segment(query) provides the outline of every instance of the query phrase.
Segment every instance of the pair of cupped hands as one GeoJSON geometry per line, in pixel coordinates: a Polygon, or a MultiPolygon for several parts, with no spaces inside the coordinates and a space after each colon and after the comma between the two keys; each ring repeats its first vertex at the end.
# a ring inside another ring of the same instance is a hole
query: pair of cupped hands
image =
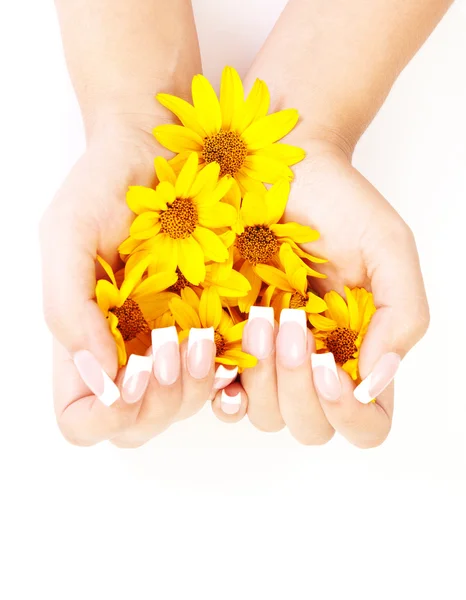
{"type": "MultiPolygon", "coordinates": [[[[347,374],[338,366],[341,391],[338,398],[322,398],[314,384],[310,357],[316,346],[309,330],[302,360],[290,360],[290,349],[299,342],[281,337],[278,323],[270,339],[246,325],[243,341],[244,349],[259,357],[257,367],[245,370],[237,381],[215,366],[212,352],[208,358],[211,368],[189,369],[186,341],[179,346],[180,374],[176,382],[167,385],[152,372],[147,389],[138,402],[127,402],[123,387],[125,368],[118,369],[116,346],[105,319],[95,301],[96,255],[102,256],[116,269],[122,265],[116,248],[127,236],[133,216],[125,203],[128,185],[156,185],[153,158],[164,153],[140,119],[127,115],[114,115],[93,128],[85,153],[75,165],[44,216],[41,225],[45,319],[54,337],[54,400],[58,424],[65,438],[77,445],[91,445],[107,439],[119,447],[139,447],[176,422],[194,415],[210,400],[215,415],[224,422],[235,423],[247,415],[251,423],[263,432],[276,432],[286,426],[297,441],[310,445],[327,443],[337,431],[355,445],[366,448],[381,444],[390,431],[394,402],[394,384],[390,384],[371,404],[361,404],[353,395],[355,384],[347,374]],[[108,407],[92,394],[80,376],[72,358],[82,350],[90,352],[123,393],[114,404],[108,407]],[[240,399],[240,403],[228,403],[228,398],[240,399]]],[[[328,277],[312,281],[320,295],[333,288],[342,294],[344,286],[360,286],[372,291],[377,309],[361,348],[359,365],[361,378],[367,377],[379,359],[390,352],[403,357],[425,333],[428,325],[428,307],[414,238],[408,226],[371,184],[351,164],[351,158],[338,145],[325,140],[301,139],[298,126],[292,143],[305,149],[307,157],[293,168],[295,173],[285,219],[317,228],[321,236],[309,252],[328,258],[329,262],[319,267],[328,277]]],[[[152,117],[151,127],[168,120],[162,112],[157,120],[152,117]]]]}

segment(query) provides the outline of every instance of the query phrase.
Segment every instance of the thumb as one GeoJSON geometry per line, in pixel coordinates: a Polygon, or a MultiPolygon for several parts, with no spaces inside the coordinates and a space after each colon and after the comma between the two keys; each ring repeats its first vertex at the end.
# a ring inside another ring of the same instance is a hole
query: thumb
{"type": "Polygon", "coordinates": [[[370,268],[372,289],[376,311],[371,321],[360,351],[359,368],[362,382],[354,392],[357,399],[365,403],[377,397],[392,381],[402,358],[425,335],[429,322],[429,310],[416,245],[411,231],[407,227],[389,245],[385,245],[376,258],[376,263],[370,268]]]}

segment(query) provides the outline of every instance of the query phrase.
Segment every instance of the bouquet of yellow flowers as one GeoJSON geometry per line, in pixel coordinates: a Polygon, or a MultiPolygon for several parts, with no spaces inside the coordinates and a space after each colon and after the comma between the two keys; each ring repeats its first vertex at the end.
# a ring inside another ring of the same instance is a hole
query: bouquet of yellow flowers
{"type": "Polygon", "coordinates": [[[375,311],[372,294],[361,288],[345,289],[346,299],[333,290],[320,298],[313,288],[312,280],[326,277],[315,268],[327,259],[306,253],[299,244],[316,242],[320,234],[309,226],[283,221],[293,175],[290,167],[303,159],[306,153],[300,148],[279,142],[298,122],[298,111],[287,109],[268,115],[270,99],[266,83],[257,79],[246,99],[240,77],[232,67],[223,70],[219,98],[205,76],[195,75],[192,84],[193,106],[181,98],[159,93],[157,100],[175,115],[181,124],[158,125],[153,133],[160,144],[176,155],[169,160],[157,156],[154,162],[158,185],[154,188],[131,186],[127,194],[127,204],[135,216],[127,238],[118,248],[126,267],[115,274],[102,258],[97,258],[109,277],[96,282],[96,299],[107,320],[117,346],[120,367],[126,364],[128,354],[144,354],[151,342],[151,330],[175,326],[181,342],[192,328],[210,328],[216,347],[216,363],[243,369],[255,366],[257,359],[242,350],[242,334],[251,305],[271,307],[278,322],[283,308],[303,309],[315,338],[318,353],[333,352],[335,359],[354,379],[358,380],[358,352],[370,320],[375,311]]]}

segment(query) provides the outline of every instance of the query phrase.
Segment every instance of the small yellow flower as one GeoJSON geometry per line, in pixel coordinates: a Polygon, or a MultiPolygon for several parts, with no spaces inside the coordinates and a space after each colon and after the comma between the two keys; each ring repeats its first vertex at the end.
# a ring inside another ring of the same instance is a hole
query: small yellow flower
{"type": "Polygon", "coordinates": [[[180,330],[179,336],[181,341],[187,337],[191,328],[213,328],[216,347],[216,363],[232,366],[237,366],[240,372],[245,368],[254,367],[257,363],[257,359],[241,350],[241,339],[246,320],[235,324],[232,318],[223,308],[218,293],[214,287],[203,290],[200,299],[192,289],[186,287],[182,292],[182,296],[173,298],[169,304],[170,310],[180,330]]]}
{"type": "Polygon", "coordinates": [[[119,366],[124,366],[127,361],[127,353],[143,354],[150,345],[150,332],[153,322],[167,310],[169,304],[165,298],[161,302],[158,293],[176,283],[176,274],[167,272],[159,273],[141,280],[143,274],[147,267],[147,263],[141,262],[137,267],[126,273],[122,285],[118,286],[112,268],[100,257],[96,257],[111,281],[102,279],[97,282],[95,292],[97,303],[109,323],[110,330],[115,340],[117,347],[119,366]]]}
{"type": "Polygon", "coordinates": [[[366,333],[371,319],[376,310],[372,294],[363,288],[350,289],[345,286],[346,302],[335,290],[325,294],[324,299],[327,304],[327,309],[323,315],[314,314],[309,316],[309,321],[313,327],[312,331],[316,340],[317,353],[332,352],[337,363],[355,380],[359,380],[358,362],[359,352],[363,339],[366,333]]]}
{"type": "Polygon", "coordinates": [[[291,131],[298,121],[298,112],[294,109],[287,109],[268,115],[270,98],[266,83],[257,79],[245,101],[242,81],[233,67],[223,69],[219,99],[208,80],[202,74],[193,77],[192,88],[193,105],[175,96],[164,94],[157,94],[158,101],[177,116],[183,125],[166,124],[154,128],[154,135],[161,145],[178,154],[170,163],[177,169],[183,164],[189,151],[198,152],[200,167],[216,162],[220,167],[220,176],[227,175],[233,176],[243,195],[247,191],[260,191],[264,183],[274,183],[281,178],[294,178],[290,167],[303,159],[306,153],[300,148],[277,142],[291,131]]]}
{"type": "Polygon", "coordinates": [[[296,255],[289,244],[283,243],[280,248],[279,258],[284,271],[272,266],[259,264],[255,268],[256,274],[271,287],[263,293],[264,304],[274,307],[275,317],[278,322],[280,311],[284,308],[292,308],[303,309],[309,314],[320,313],[326,310],[327,306],[324,300],[318,296],[310,289],[306,270],[302,262],[296,255]]]}
{"type": "Polygon", "coordinates": [[[228,257],[228,250],[219,235],[212,230],[231,226],[237,220],[237,211],[229,204],[220,201],[231,187],[233,180],[229,177],[224,177],[219,180],[219,165],[213,164],[198,174],[198,159],[196,153],[191,153],[177,177],[166,160],[160,157],[155,160],[156,173],[160,182],[155,190],[141,186],[131,186],[127,195],[128,206],[137,216],[131,226],[129,238],[120,245],[119,252],[124,255],[133,254],[132,267],[149,255],[153,258],[149,264],[151,270],[157,272],[175,272],[177,267],[190,283],[197,285],[203,281],[206,275],[205,261],[224,262],[228,257]]]}
{"type": "Polygon", "coordinates": [[[319,238],[319,233],[309,227],[292,222],[281,224],[279,222],[284,213],[290,189],[289,181],[281,180],[263,194],[259,195],[248,193],[244,197],[240,211],[240,219],[237,225],[237,237],[235,243],[236,255],[235,266],[239,267],[240,273],[246,277],[251,285],[251,289],[245,297],[239,299],[239,307],[242,312],[248,312],[250,307],[255,303],[260,292],[262,280],[257,265],[269,265],[280,267],[279,256],[280,245],[287,243],[298,258],[301,265],[305,270],[306,275],[321,278],[326,276],[312,269],[302,258],[315,262],[321,263],[326,261],[308,254],[299,248],[298,243],[303,243],[315,241],[319,238]]]}

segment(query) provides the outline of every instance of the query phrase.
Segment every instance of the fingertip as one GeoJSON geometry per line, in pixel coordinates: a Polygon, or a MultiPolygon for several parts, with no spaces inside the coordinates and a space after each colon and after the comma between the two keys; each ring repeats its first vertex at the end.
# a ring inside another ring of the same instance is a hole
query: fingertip
{"type": "Polygon", "coordinates": [[[212,403],[212,410],[217,417],[224,422],[231,423],[235,423],[241,420],[245,415],[247,411],[248,400],[245,391],[239,382],[233,382],[223,389],[218,391],[212,403]]]}

